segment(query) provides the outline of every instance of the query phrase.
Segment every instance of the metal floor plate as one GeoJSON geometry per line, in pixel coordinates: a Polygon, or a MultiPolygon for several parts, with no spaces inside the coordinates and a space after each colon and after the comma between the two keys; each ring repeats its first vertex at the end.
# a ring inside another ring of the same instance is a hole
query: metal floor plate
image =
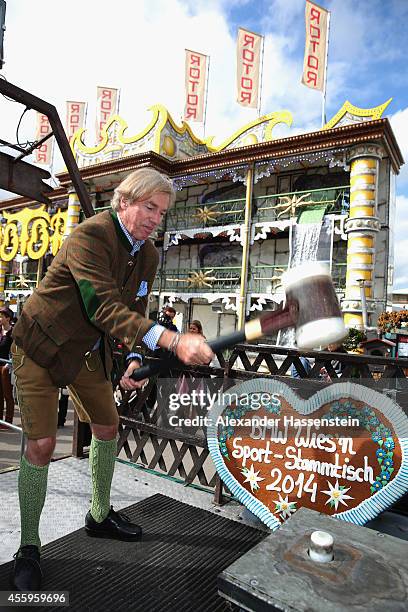
{"type": "MultiPolygon", "coordinates": [[[[52,462],[49,469],[48,490],[40,525],[40,535],[43,546],[48,543],[81,528],[90,505],[91,489],[91,481],[87,459],[78,459],[71,457],[52,462]]],[[[213,493],[199,490],[191,486],[186,487],[178,482],[156,475],[127,463],[117,461],[112,485],[111,502],[114,508],[118,510],[142,500],[159,492],[172,498],[236,521],[252,525],[251,522],[241,517],[242,507],[238,502],[231,502],[221,507],[213,506],[213,493]]],[[[18,495],[17,488],[18,470],[0,473],[0,564],[9,561],[18,548],[20,540],[20,529],[18,495]]],[[[269,533],[266,527],[258,527],[269,533]]]]}
{"type": "MultiPolygon", "coordinates": [[[[138,611],[142,612],[223,611],[230,610],[229,604],[217,594],[217,577],[219,573],[264,538],[266,534],[259,530],[160,494],[156,494],[125,509],[129,518],[142,526],[143,536],[141,542],[122,542],[88,537],[82,528],[43,547],[42,552],[42,565],[45,576],[43,586],[44,591],[69,591],[69,610],[76,612],[111,610],[117,612],[138,611]]],[[[0,566],[0,590],[7,590],[12,562],[0,566]]],[[[36,607],[45,612],[51,608],[36,607]]]]}

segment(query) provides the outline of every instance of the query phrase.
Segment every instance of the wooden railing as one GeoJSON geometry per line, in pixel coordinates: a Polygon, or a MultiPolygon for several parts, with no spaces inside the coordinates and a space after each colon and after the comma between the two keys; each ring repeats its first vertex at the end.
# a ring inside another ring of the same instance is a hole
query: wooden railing
{"type": "MultiPolygon", "coordinates": [[[[305,392],[299,379],[290,378],[290,366],[294,365],[301,378],[308,379],[307,390],[308,395],[330,383],[321,380],[321,369],[325,368],[332,381],[351,378],[360,384],[367,385],[379,391],[390,393],[404,410],[408,405],[408,359],[397,359],[328,352],[305,352],[276,346],[240,344],[236,346],[227,361],[218,355],[220,367],[187,367],[182,365],[165,378],[152,379],[144,389],[133,396],[125,396],[118,407],[120,422],[117,454],[129,461],[183,480],[186,484],[196,482],[214,492],[215,502],[220,503],[222,499],[222,486],[209,455],[205,428],[199,425],[189,428],[170,426],[168,399],[170,393],[190,392],[203,386],[211,393],[223,392],[236,382],[257,378],[277,377],[298,390],[301,396],[305,392]],[[301,355],[313,359],[314,363],[309,373],[305,371],[300,360],[301,355]],[[333,360],[341,364],[341,375],[333,368],[333,360]],[[157,398],[161,392],[164,396],[162,400],[157,398]]],[[[78,457],[84,456],[85,450],[84,425],[75,423],[73,454],[78,457]]],[[[193,405],[183,408],[183,416],[206,416],[207,410],[206,406],[193,405]]]]}

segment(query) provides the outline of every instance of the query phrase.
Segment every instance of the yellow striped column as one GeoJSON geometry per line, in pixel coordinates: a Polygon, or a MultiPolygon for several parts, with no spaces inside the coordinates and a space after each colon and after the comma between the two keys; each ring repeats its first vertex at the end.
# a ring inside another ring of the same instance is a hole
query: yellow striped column
{"type": "Polygon", "coordinates": [[[64,239],[69,236],[78,224],[79,220],[81,207],[80,202],[76,193],[72,188],[69,192],[68,201],[68,213],[66,226],[64,235],[64,239]]]}
{"type": "Polygon", "coordinates": [[[6,262],[0,259],[0,306],[4,306],[5,296],[4,292],[5,288],[5,276],[8,270],[8,268],[9,262],[6,262]]]}
{"type": "Polygon", "coordinates": [[[362,311],[361,292],[359,280],[364,280],[367,309],[368,313],[373,310],[374,298],[373,294],[376,234],[382,227],[377,217],[378,179],[379,162],[382,156],[382,151],[380,146],[373,144],[365,144],[354,147],[349,151],[350,171],[350,213],[345,225],[345,231],[348,235],[346,285],[345,296],[342,302],[345,325],[349,327],[364,328],[362,311]]]}

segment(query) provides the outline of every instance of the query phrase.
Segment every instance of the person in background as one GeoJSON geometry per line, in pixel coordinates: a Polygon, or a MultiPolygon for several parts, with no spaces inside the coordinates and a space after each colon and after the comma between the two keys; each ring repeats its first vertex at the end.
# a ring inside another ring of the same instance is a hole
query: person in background
{"type": "Polygon", "coordinates": [[[204,338],[206,338],[203,333],[203,330],[201,322],[198,320],[193,320],[190,325],[189,328],[189,332],[192,333],[201,335],[204,338]]]}
{"type": "MultiPolygon", "coordinates": [[[[157,317],[157,323],[163,327],[175,333],[179,333],[178,327],[174,324],[173,320],[176,315],[176,311],[171,305],[165,305],[157,317]]],[[[170,357],[170,353],[164,348],[157,347],[154,352],[154,357],[162,359],[166,359],[170,357]]]]}
{"type": "MultiPolygon", "coordinates": [[[[327,346],[326,350],[330,352],[342,353],[347,354],[348,352],[345,348],[342,343],[332,343],[327,346]]],[[[337,377],[341,377],[341,375],[344,369],[346,364],[338,360],[332,360],[331,364],[333,368],[336,373],[337,377]]],[[[328,382],[332,380],[326,369],[327,368],[322,367],[320,371],[321,378],[328,382]]]]}
{"type": "Polygon", "coordinates": [[[175,332],[179,331],[177,327],[173,321],[177,313],[175,309],[171,306],[168,305],[163,307],[162,311],[158,314],[157,322],[167,329],[175,332]]]}
{"type": "MultiPolygon", "coordinates": [[[[11,368],[9,364],[0,361],[0,419],[3,419],[4,407],[4,401],[6,405],[6,410],[5,419],[8,423],[12,423],[14,414],[14,404],[13,391],[11,381],[11,368]]],[[[0,310],[0,324],[2,328],[2,335],[0,341],[0,359],[10,360],[10,349],[12,342],[12,333],[14,317],[13,311],[7,307],[2,307],[0,310]]]]}
{"type": "MultiPolygon", "coordinates": [[[[308,375],[311,370],[311,364],[309,360],[305,357],[304,356],[300,356],[299,358],[305,370],[307,375],[308,375]]],[[[293,363],[291,366],[290,372],[291,370],[291,376],[294,378],[302,378],[296,369],[295,365],[293,363]]]]}

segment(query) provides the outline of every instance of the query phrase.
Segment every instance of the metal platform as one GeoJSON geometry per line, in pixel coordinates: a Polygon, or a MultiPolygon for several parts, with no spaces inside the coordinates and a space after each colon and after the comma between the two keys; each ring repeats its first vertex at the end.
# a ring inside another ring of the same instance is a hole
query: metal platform
{"type": "MultiPolygon", "coordinates": [[[[87,459],[78,459],[72,457],[52,462],[49,469],[48,490],[40,525],[40,534],[42,545],[46,544],[83,527],[85,515],[89,509],[91,493],[91,482],[87,459]]],[[[111,500],[113,507],[117,510],[138,502],[157,493],[161,493],[167,496],[224,517],[250,525],[254,524],[248,519],[241,517],[243,507],[238,503],[233,501],[221,507],[213,506],[213,492],[200,490],[193,486],[185,486],[176,480],[154,474],[130,464],[117,461],[112,485],[111,500]]],[[[0,473],[0,564],[9,561],[18,548],[20,539],[19,509],[17,488],[18,470],[0,473]]],[[[259,525],[260,529],[269,534],[268,528],[259,525]]]]}
{"type": "MultiPolygon", "coordinates": [[[[69,593],[69,609],[75,612],[110,610],[117,612],[140,611],[144,612],[161,610],[178,612],[194,610],[199,611],[225,612],[231,608],[217,593],[217,577],[220,572],[267,536],[261,531],[181,502],[161,494],[155,494],[126,509],[126,514],[133,521],[142,526],[143,536],[140,542],[123,542],[88,537],[82,528],[43,547],[42,552],[42,566],[44,573],[43,590],[48,591],[64,591],[69,593]]],[[[12,562],[0,566],[0,590],[7,589],[12,562]]],[[[47,611],[47,607],[39,606],[38,610],[47,611]]]]}
{"type": "MultiPolygon", "coordinates": [[[[79,556],[75,554],[75,546],[71,548],[69,554],[64,557],[59,539],[65,536],[70,537],[76,530],[81,530],[82,553],[87,559],[90,553],[87,549],[91,545],[83,532],[84,518],[89,508],[91,492],[91,483],[88,460],[71,457],[52,462],[49,469],[48,492],[40,524],[40,533],[44,550],[50,550],[51,557],[57,549],[59,558],[66,558],[70,562],[79,556]]],[[[269,534],[269,530],[260,523],[254,523],[254,517],[237,502],[232,501],[221,507],[213,505],[213,492],[192,485],[186,486],[177,479],[159,475],[134,464],[117,460],[112,488],[111,502],[117,510],[142,502],[158,494],[187,504],[195,509],[207,510],[213,518],[222,517],[231,520],[222,522],[232,524],[227,530],[232,534],[235,527],[256,525],[259,539],[269,534]]],[[[18,470],[0,473],[0,564],[8,564],[3,569],[3,580],[10,570],[10,561],[19,544],[20,536],[18,496],[17,490],[18,470]]],[[[402,539],[408,539],[408,525],[406,517],[387,512],[367,526],[374,530],[392,534],[402,539]]],[[[212,539],[214,529],[219,528],[214,526],[209,519],[205,519],[205,539],[203,533],[197,539],[195,546],[197,553],[206,546],[205,542],[212,539]]],[[[162,536],[161,531],[156,527],[150,528],[149,540],[162,536]]],[[[111,607],[98,607],[94,609],[111,609],[116,612],[120,609],[113,601],[111,607]]],[[[103,570],[103,563],[93,565],[96,575],[103,570]]],[[[224,609],[219,601],[214,608],[196,607],[203,610],[224,609]]],[[[128,602],[124,610],[140,610],[136,603],[131,607],[128,602]]],[[[75,608],[82,612],[94,608],[88,606],[75,608]]],[[[133,566],[127,568],[124,574],[135,572],[133,566]]],[[[183,560],[174,558],[175,563],[182,564],[183,560]]],[[[212,584],[216,584],[216,576],[211,572],[213,580],[212,584]]],[[[167,540],[174,540],[174,536],[167,534],[167,540]]],[[[231,557],[220,571],[232,562],[231,557]]],[[[164,547],[160,554],[166,558],[164,547]]],[[[104,555],[103,549],[100,553],[102,560],[104,555]]],[[[137,580],[143,580],[141,573],[137,580]]],[[[3,589],[8,588],[6,584],[2,584],[3,589]]],[[[170,609],[159,606],[157,609],[170,609]]],[[[159,504],[157,514],[161,513],[159,504]]],[[[103,539],[104,547],[108,541],[103,539]]],[[[120,583],[116,588],[121,591],[120,583]]],[[[129,589],[134,588],[129,583],[129,589]]],[[[162,503],[162,510],[166,507],[162,503]]]]}
{"type": "Polygon", "coordinates": [[[218,576],[219,592],[240,609],[273,612],[283,611],[310,612],[407,612],[408,576],[407,543],[402,540],[351,524],[306,508],[301,508],[286,521],[282,527],[244,554],[218,576]],[[334,538],[334,559],[327,563],[318,563],[309,556],[310,535],[317,530],[324,530],[334,538]]]}

